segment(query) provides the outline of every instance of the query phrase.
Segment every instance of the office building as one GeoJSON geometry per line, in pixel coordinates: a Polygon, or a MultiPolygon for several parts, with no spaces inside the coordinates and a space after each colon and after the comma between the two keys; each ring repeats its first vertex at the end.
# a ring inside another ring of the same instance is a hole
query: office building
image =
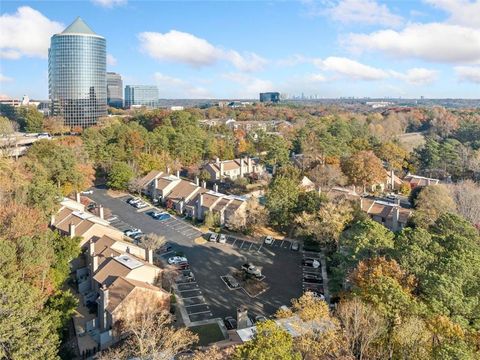
{"type": "Polygon", "coordinates": [[[154,108],[158,106],[158,100],[159,92],[157,86],[149,85],[127,85],[125,88],[125,108],[137,107],[146,106],[144,107],[154,108]]]}
{"type": "Polygon", "coordinates": [[[113,72],[107,72],[106,76],[107,86],[107,104],[112,107],[119,108],[123,108],[123,83],[121,75],[113,72]]]}
{"type": "Polygon", "coordinates": [[[52,36],[49,51],[49,97],[51,101],[51,114],[63,117],[66,125],[72,127],[80,127],[84,128],[96,124],[99,118],[107,115],[106,58],[106,42],[105,38],[93,32],[81,18],[78,18],[61,33],[52,36]]]}
{"type": "Polygon", "coordinates": [[[278,92],[268,92],[264,93],[260,93],[260,102],[272,102],[276,103],[280,101],[280,93],[278,92]]]}

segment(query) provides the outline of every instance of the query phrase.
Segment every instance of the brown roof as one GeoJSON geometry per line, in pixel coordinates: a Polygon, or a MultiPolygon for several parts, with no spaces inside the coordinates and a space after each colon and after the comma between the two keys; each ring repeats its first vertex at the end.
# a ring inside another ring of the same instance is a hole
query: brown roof
{"type": "Polygon", "coordinates": [[[429,178],[413,175],[408,175],[403,179],[412,185],[416,186],[420,186],[435,185],[439,183],[438,179],[429,178]]]}
{"type": "Polygon", "coordinates": [[[128,275],[131,270],[126,266],[117,261],[113,257],[105,260],[99,267],[93,277],[97,282],[101,284],[105,283],[109,283],[113,282],[115,278],[120,276],[124,277],[128,275]]]}
{"type": "Polygon", "coordinates": [[[240,200],[236,199],[233,199],[228,205],[226,210],[233,212],[235,212],[244,202],[240,200]]]}
{"type": "Polygon", "coordinates": [[[69,232],[69,228],[70,224],[76,225],[75,232],[76,235],[81,236],[95,224],[91,221],[76,215],[74,210],[68,208],[64,208],[59,211],[55,217],[53,226],[58,229],[64,232],[69,232]]]}
{"type": "MultiPolygon", "coordinates": [[[[385,220],[393,218],[393,210],[399,205],[389,204],[384,204],[371,200],[367,199],[363,199],[362,204],[362,210],[368,213],[369,215],[381,217],[385,220]]],[[[405,208],[399,207],[399,222],[406,223],[412,212],[411,210],[405,208]]]]}
{"type": "Polygon", "coordinates": [[[174,201],[178,201],[187,198],[197,191],[199,188],[196,184],[183,180],[181,180],[173,189],[167,197],[169,199],[174,201]]]}
{"type": "Polygon", "coordinates": [[[96,238],[94,241],[94,252],[97,257],[98,255],[98,265],[100,265],[106,260],[111,257],[121,255],[121,253],[111,248],[117,241],[105,235],[100,238],[96,238]]]}
{"type": "Polygon", "coordinates": [[[228,203],[232,200],[227,198],[223,198],[218,202],[217,202],[213,209],[213,211],[222,211],[228,204],[228,203]]]}
{"type": "Polygon", "coordinates": [[[158,179],[157,188],[157,189],[162,190],[166,188],[173,180],[165,177],[163,177],[158,179]]]}
{"type": "Polygon", "coordinates": [[[153,170],[151,171],[141,179],[140,178],[139,182],[142,187],[144,187],[157,177],[161,176],[164,173],[161,171],[157,170],[153,170]]]}
{"type": "Polygon", "coordinates": [[[141,288],[149,290],[162,292],[163,290],[157,287],[144,282],[129,279],[119,276],[108,286],[108,301],[107,310],[111,313],[127,298],[129,294],[137,288],[141,288]]]}
{"type": "Polygon", "coordinates": [[[189,200],[187,204],[189,206],[195,206],[197,203],[200,194],[203,194],[209,191],[208,189],[201,187],[200,187],[196,194],[190,199],[189,200]]]}
{"type": "Polygon", "coordinates": [[[219,200],[222,198],[222,194],[216,195],[208,192],[203,194],[203,201],[202,206],[203,206],[209,209],[219,200]]]}

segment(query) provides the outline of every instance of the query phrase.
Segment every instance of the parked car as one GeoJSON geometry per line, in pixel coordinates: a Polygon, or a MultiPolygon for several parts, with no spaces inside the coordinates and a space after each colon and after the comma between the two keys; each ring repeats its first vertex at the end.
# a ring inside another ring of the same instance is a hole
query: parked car
{"type": "Polygon", "coordinates": [[[266,321],[267,319],[266,317],[262,315],[259,315],[255,317],[255,323],[266,321]]]}
{"type": "Polygon", "coordinates": [[[238,282],[234,277],[230,275],[226,275],[224,278],[225,281],[230,288],[235,289],[239,287],[240,286],[238,282]]]}
{"type": "Polygon", "coordinates": [[[306,267],[319,268],[321,265],[319,261],[315,259],[311,258],[304,258],[302,261],[302,265],[306,267]]]}
{"type": "Polygon", "coordinates": [[[273,238],[272,236],[266,236],[264,242],[266,245],[270,245],[273,244],[274,239],[273,238]]]}
{"type": "Polygon", "coordinates": [[[112,222],[118,220],[119,220],[118,216],[114,215],[106,219],[108,222],[112,222]]]}
{"type": "Polygon", "coordinates": [[[140,202],[141,200],[137,198],[132,198],[134,197],[130,198],[127,201],[128,204],[133,205],[136,203],[140,202]]]}
{"type": "Polygon", "coordinates": [[[85,190],[87,191],[82,191],[81,193],[82,195],[86,195],[93,194],[93,190],[85,190]]]}
{"type": "Polygon", "coordinates": [[[173,246],[171,244],[167,243],[166,243],[158,249],[157,252],[164,253],[169,252],[173,250],[173,246]]]}
{"type": "Polygon", "coordinates": [[[138,233],[131,237],[138,242],[143,239],[143,237],[146,235],[141,232],[139,233],[138,233]]]}
{"type": "Polygon", "coordinates": [[[224,244],[226,243],[226,235],[224,234],[220,234],[219,239],[218,237],[218,242],[224,244]]]}
{"type": "Polygon", "coordinates": [[[168,262],[168,264],[174,264],[186,263],[188,262],[187,258],[179,256],[173,256],[175,257],[171,257],[167,260],[168,262]]]}
{"type": "Polygon", "coordinates": [[[322,277],[318,275],[314,274],[304,274],[303,277],[303,281],[306,283],[316,283],[320,284],[323,283],[322,277]]]}
{"type": "Polygon", "coordinates": [[[291,250],[294,251],[299,251],[299,247],[300,247],[299,243],[295,241],[295,242],[292,243],[291,250]]]}
{"type": "Polygon", "coordinates": [[[49,139],[51,138],[50,134],[46,133],[39,133],[38,135],[37,133],[37,138],[40,139],[49,139]]]}
{"type": "Polygon", "coordinates": [[[137,228],[134,228],[126,230],[125,229],[124,234],[127,236],[132,237],[140,233],[142,233],[143,232],[139,229],[137,228]]]}
{"type": "Polygon", "coordinates": [[[133,204],[134,207],[138,209],[144,208],[148,206],[149,205],[144,202],[140,201],[141,202],[137,202],[133,204]]]}
{"type": "Polygon", "coordinates": [[[214,233],[213,232],[210,236],[209,241],[212,242],[217,242],[218,234],[214,233]]]}
{"type": "Polygon", "coordinates": [[[237,322],[233,317],[229,316],[228,316],[226,317],[225,317],[224,321],[225,327],[226,325],[227,330],[232,330],[237,328],[237,322]]]}
{"type": "Polygon", "coordinates": [[[153,211],[148,214],[152,217],[152,218],[157,219],[164,213],[162,212],[157,211],[153,211]]]}
{"type": "Polygon", "coordinates": [[[90,211],[96,208],[97,206],[98,205],[94,202],[90,202],[86,207],[87,210],[90,211]]]}
{"type": "Polygon", "coordinates": [[[252,275],[258,278],[262,277],[261,271],[257,267],[250,263],[246,263],[242,265],[241,269],[247,273],[247,274],[252,275]]]}

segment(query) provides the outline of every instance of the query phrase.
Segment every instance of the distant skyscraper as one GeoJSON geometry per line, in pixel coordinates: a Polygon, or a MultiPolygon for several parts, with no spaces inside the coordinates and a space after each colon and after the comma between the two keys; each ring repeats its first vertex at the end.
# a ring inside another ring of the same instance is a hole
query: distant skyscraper
{"type": "Polygon", "coordinates": [[[105,38],[93,32],[81,18],[78,18],[61,33],[52,36],[49,51],[49,97],[51,101],[52,114],[64,117],[66,125],[73,127],[87,127],[95,124],[100,117],[107,115],[106,76],[106,42],[105,38]]]}
{"type": "Polygon", "coordinates": [[[107,101],[108,105],[117,108],[123,107],[123,82],[120,74],[112,72],[107,72],[106,78],[107,84],[107,101]]]}
{"type": "Polygon", "coordinates": [[[278,92],[267,92],[263,93],[260,93],[260,102],[275,102],[275,103],[280,101],[280,93],[278,92]]]}
{"type": "Polygon", "coordinates": [[[133,106],[144,106],[154,108],[158,106],[158,100],[159,92],[157,86],[147,85],[127,85],[125,88],[125,107],[129,108],[133,106]]]}

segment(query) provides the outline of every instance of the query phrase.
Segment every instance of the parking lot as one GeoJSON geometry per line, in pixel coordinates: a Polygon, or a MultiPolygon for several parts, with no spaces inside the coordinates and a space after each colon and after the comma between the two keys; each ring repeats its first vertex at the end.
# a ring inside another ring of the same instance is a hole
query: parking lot
{"type": "Polygon", "coordinates": [[[280,306],[290,304],[291,299],[299,297],[302,293],[302,252],[292,251],[290,242],[286,240],[276,240],[270,245],[246,240],[227,235],[226,244],[207,242],[200,246],[193,241],[203,234],[187,222],[173,217],[162,221],[156,220],[147,214],[153,209],[138,210],[126,203],[127,197],[117,198],[109,197],[104,189],[95,189],[91,196],[92,200],[110,210],[116,218],[110,224],[122,230],[129,228],[139,228],[145,233],[155,233],[164,236],[172,247],[170,252],[161,256],[165,259],[177,253],[182,253],[187,257],[192,271],[195,276],[195,281],[184,284],[178,282],[176,294],[184,306],[191,322],[219,317],[236,316],[236,310],[241,306],[246,306],[252,316],[261,315],[268,316],[274,314],[280,306]],[[260,268],[268,288],[265,292],[253,298],[241,289],[230,290],[220,277],[231,274],[248,261],[260,268]]]}

